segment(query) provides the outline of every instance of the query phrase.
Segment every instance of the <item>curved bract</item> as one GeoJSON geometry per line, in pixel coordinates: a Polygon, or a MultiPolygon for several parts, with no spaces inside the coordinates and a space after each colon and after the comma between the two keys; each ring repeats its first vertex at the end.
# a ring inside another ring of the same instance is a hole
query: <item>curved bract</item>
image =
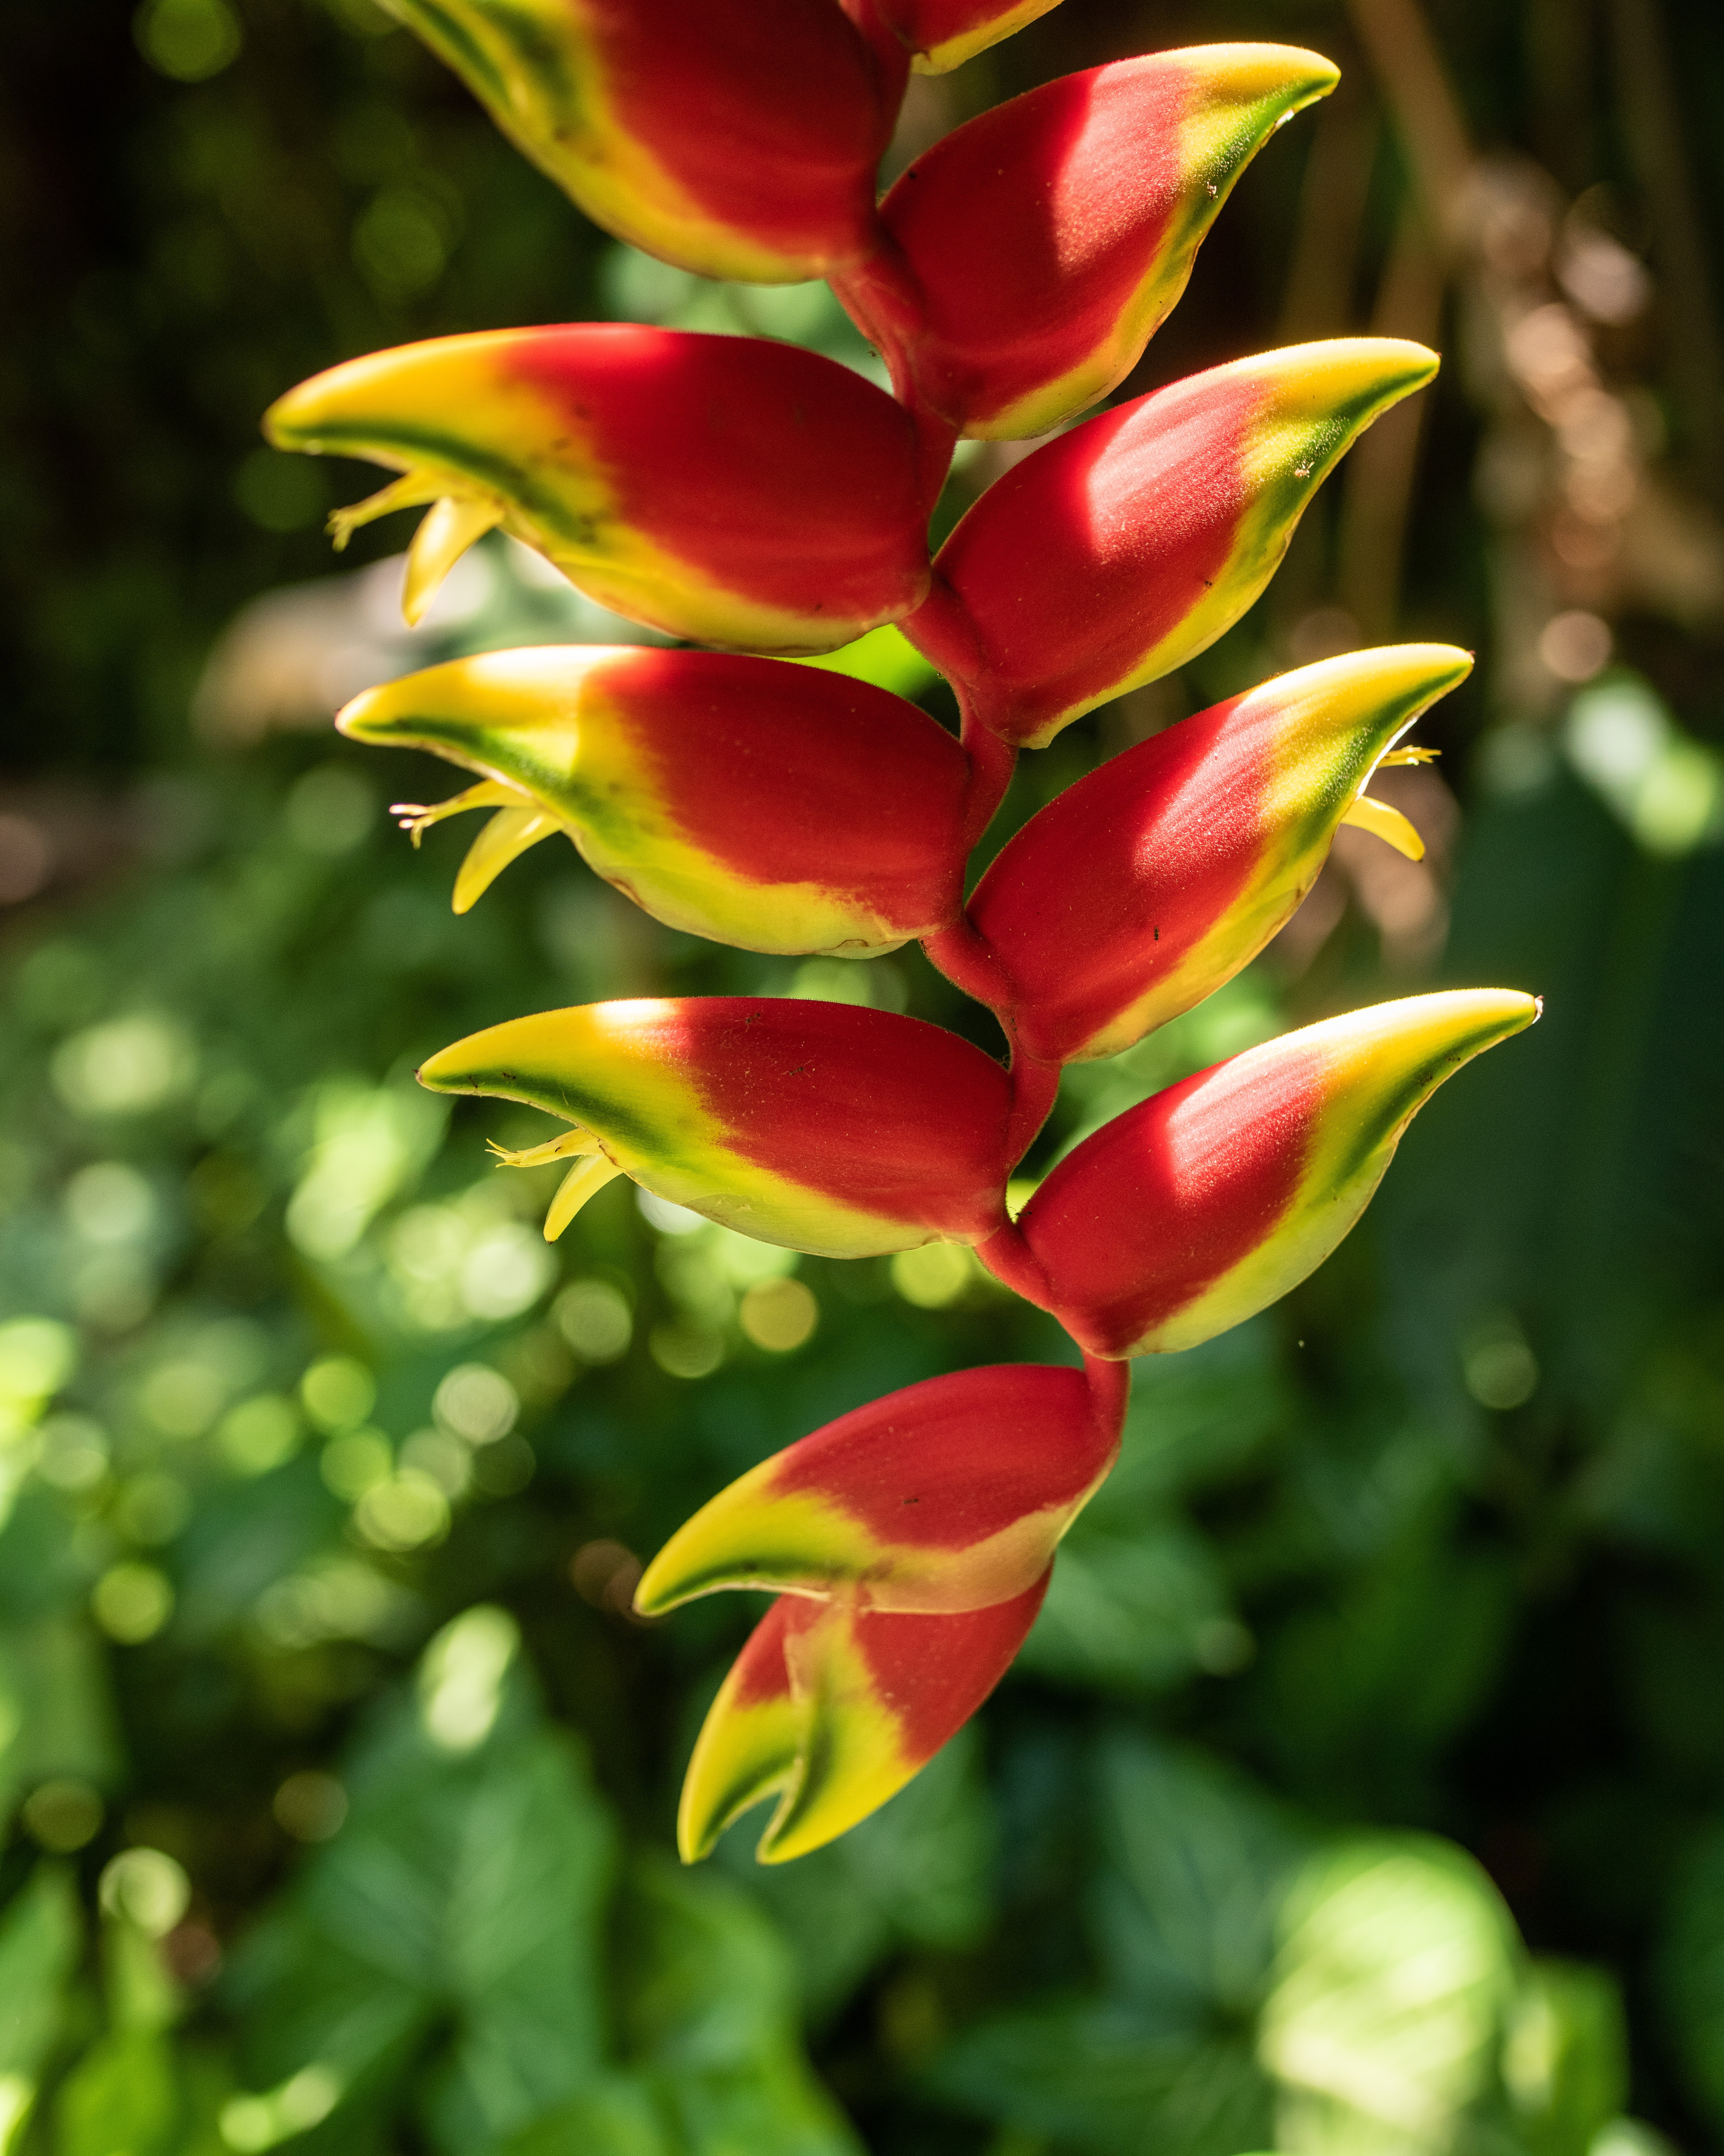
{"type": "Polygon", "coordinates": [[[675,635],[758,650],[830,650],[914,608],[929,584],[913,430],[900,407],[855,373],[809,352],[763,341],[616,324],[583,324],[444,337],[350,361],[298,386],[270,408],[265,429],[278,447],[369,459],[402,471],[402,480],[334,520],[340,531],[397,507],[448,501],[462,511],[424,526],[421,543],[435,556],[414,593],[422,606],[461,549],[493,524],[536,548],[601,604],[675,635]]]}
{"type": "Polygon", "coordinates": [[[764,1241],[829,1256],[871,1255],[942,1240],[979,1243],[1003,1224],[1009,1085],[1001,1066],[956,1036],[919,1020],[847,1005],[787,998],[690,998],[602,1003],[507,1021],[443,1050],[420,1067],[419,1081],[435,1091],[486,1093],[537,1106],[572,1124],[611,1165],[655,1194],[764,1241]]]}
{"type": "Polygon", "coordinates": [[[1378,1005],[1289,1034],[1198,1074],[1128,1111],[1080,1144],[1042,1183],[1014,1225],[980,1254],[1017,1289],[1055,1314],[1088,1353],[1116,1358],[1188,1348],[1247,1319],[1305,1279],[1351,1230],[1373,1194],[1409,1122],[1437,1087],[1478,1054],[1534,1022],[1540,1007],[1531,995],[1497,989],[1444,992],[1378,1005]]]}
{"type": "Polygon", "coordinates": [[[882,1613],[786,1595],[771,1606],[727,1676],[700,1732],[684,1782],[677,1825],[679,1849],[686,1862],[707,1855],[727,1825],[754,1804],[776,1796],[779,1803],[756,1850],[761,1861],[780,1862],[805,1854],[839,1836],[898,1793],[984,1702],[1015,1657],[1046,1594],[1047,1574],[1015,1599],[960,1614],[909,1615],[882,1613]]]}
{"type": "MultiPolygon", "coordinates": [[[[561,829],[598,872],[658,918],[687,932],[759,951],[871,956],[939,929],[961,906],[967,762],[957,744],[934,720],[897,696],[837,674],[764,659],[636,647],[548,646],[481,654],[368,690],[337,716],[341,729],[356,740],[431,750],[490,783],[412,819],[419,824],[465,806],[491,808],[512,839],[537,824],[522,845],[561,829]]],[[[477,879],[464,874],[457,910],[477,879]]]]}
{"type": "Polygon", "coordinates": [[[880,211],[908,295],[862,270],[845,280],[843,295],[897,362],[912,399],[970,436],[1019,438],[1046,432],[1123,381],[1183,290],[1200,244],[1248,162],[1286,117],[1333,87],[1338,70],[1318,54],[1284,45],[1237,44],[1194,48],[1114,63],[1042,86],[967,123],[923,153],[892,187],[880,211]]]}
{"type": "Polygon", "coordinates": [[[466,83],[508,137],[600,225],[646,250],[705,275],[772,283],[816,278],[854,259],[874,244],[874,172],[892,133],[903,80],[827,0],[383,0],[466,83]]]}
{"type": "Polygon", "coordinates": [[[951,680],[975,720],[1011,742],[1042,747],[1076,716],[1195,657],[1243,614],[1269,582],[1310,497],[1353,440],[1381,413],[1432,377],[1438,361],[1421,345],[1361,337],[1290,347],[1213,368],[1096,417],[1032,454],[988,490],[961,520],[936,558],[934,587],[925,606],[903,623],[904,631],[951,680]]]}
{"type": "Polygon", "coordinates": [[[1097,1391],[1077,1369],[1015,1364],[965,1371],[930,1379],[859,1408],[759,1465],[708,1502],[661,1550],[636,1589],[636,1609],[651,1615],[718,1589],[766,1588],[884,1611],[951,1614],[1006,1602],[1032,1588],[1046,1572],[1060,1539],[1111,1466],[1119,1446],[1124,1390],[1097,1391]]]}
{"type": "Polygon", "coordinates": [[[1235,975],[1292,916],[1320,870],[1336,829],[1352,816],[1368,778],[1392,744],[1429,705],[1467,676],[1471,655],[1449,645],[1409,645],[1345,654],[1286,675],[1183,721],[1104,763],[1033,817],[991,864],[966,910],[1001,982],[996,1004],[1022,1053],[1052,1063],[1111,1056],[1193,1006],[1235,975]]]}

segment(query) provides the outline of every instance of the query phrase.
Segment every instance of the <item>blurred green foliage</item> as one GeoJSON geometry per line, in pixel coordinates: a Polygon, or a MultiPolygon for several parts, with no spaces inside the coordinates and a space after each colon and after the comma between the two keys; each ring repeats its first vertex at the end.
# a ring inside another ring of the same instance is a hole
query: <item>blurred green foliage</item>
{"type": "MultiPolygon", "coordinates": [[[[317,526],[368,476],[280,459],[257,444],[256,412],[292,379],[347,353],[449,328],[599,313],[795,337],[857,365],[868,357],[820,292],[710,288],[608,245],[497,139],[455,85],[365,0],[91,0],[8,14],[2,204],[18,269],[4,385],[8,768],[69,865],[8,928],[0,1048],[0,2148],[54,2156],[203,2156],[290,2146],[313,2156],[839,2156],[855,2149],[1161,2156],[1652,2156],[1724,2133],[1724,855],[1715,843],[1723,725],[1711,630],[1645,605],[1613,609],[1616,664],[1530,717],[1513,687],[1502,542],[1472,497],[1482,391],[1449,369],[1419,462],[1398,627],[1484,646],[1483,678],[1433,718],[1464,811],[1449,886],[1415,937],[1366,880],[1337,885],[1329,922],[1117,1063],[1075,1069],[1029,1173],[1130,1101],[1289,1024],[1432,979],[1542,990],[1545,1022],[1427,1111],[1362,1228],[1289,1304],[1195,1354],[1140,1365],[1123,1463],[1073,1532],[1022,1663],[983,1717],[882,1814],[814,1858],[761,1871],[740,1830],[698,1875],[665,1857],[687,1745],[754,1609],[726,1597],[645,1628],[625,1614],[640,1558],[727,1478],[841,1409],[935,1371],[1070,1347],[951,1250],[845,1266],[765,1249],[611,1185],[553,1250],[536,1224],[558,1172],[500,1173],[484,1149],[542,1135],[530,1112],[421,1094],[414,1063],[456,1035],[521,1010],[609,994],[759,991],[865,998],[988,1036],[923,961],[766,963],[657,928],[556,847],[536,849],[461,922],[446,906],[461,832],[409,850],[383,804],[443,786],[429,762],[383,762],[299,727],[358,670],[618,626],[491,542],[414,638],[389,624],[394,526],[368,532],[337,575],[317,526]],[[204,668],[216,633],[264,592],[267,612],[204,668]]],[[[1433,18],[1480,139],[1536,153],[1572,193],[1603,179],[1646,207],[1599,10],[1449,0],[1433,18]]],[[[1407,186],[1340,7],[1253,0],[1229,15],[1075,1],[961,77],[943,119],[1114,51],[1219,35],[1298,37],[1349,64],[1360,204],[1332,331],[1365,325],[1407,186]]],[[[1145,381],[1269,341],[1314,159],[1292,130],[1240,189],[1145,381]]],[[[1325,504],[1265,604],[1147,711],[1101,713],[1025,766],[997,836],[1124,739],[1283,665],[1334,594],[1345,521],[1325,504]]],[[[1686,0],[1664,14],[1691,131],[1724,105],[1724,33],[1686,0]]],[[[1705,477],[1673,351],[1686,292],[1621,357],[1705,477]]],[[[1695,161],[1694,214],[1716,221],[1724,167],[1695,161]]],[[[864,663],[944,709],[890,643],[864,663]]],[[[959,473],[944,516],[990,475],[985,455],[959,473]]]]}

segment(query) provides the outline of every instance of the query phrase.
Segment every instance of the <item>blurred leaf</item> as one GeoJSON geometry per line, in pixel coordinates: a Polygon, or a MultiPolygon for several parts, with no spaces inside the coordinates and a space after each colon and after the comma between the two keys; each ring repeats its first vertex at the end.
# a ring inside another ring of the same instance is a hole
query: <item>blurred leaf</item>
{"type": "Polygon", "coordinates": [[[169,2156],[179,2148],[181,2104],[171,2046],[158,2031],[135,2028],[106,2036],[84,2055],[60,2087],[55,2099],[56,2156],[169,2156]]]}
{"type": "Polygon", "coordinates": [[[1309,1846],[1310,1838],[1279,1806],[1239,1775],[1199,1753],[1121,1738],[1104,1748],[1099,1766],[1103,1863],[1092,1897],[1092,1922],[1115,1989],[1175,2021],[1220,2018],[1244,2027],[1261,2001],[1275,1952],[1278,1920],[1290,1879],[1309,1846]]]}
{"type": "Polygon", "coordinates": [[[806,2065],[800,2046],[792,1963],[779,1938],[738,1888],[713,1874],[690,1875],[656,1857],[636,1869],[622,1907],[630,1951],[620,2014],[624,2050],[655,2095],[670,2128],[666,2145],[677,2156],[854,2156],[855,2138],[806,2065]]]}
{"type": "Polygon", "coordinates": [[[80,1952],[83,1929],[72,1881],[60,1866],[43,1864],[0,1916],[0,2156],[13,2149],[34,2100],[43,2066],[56,2041],[66,2005],[65,1989],[80,1952]]]}
{"type": "Polygon", "coordinates": [[[1628,2094],[1627,2035],[1619,1987],[1607,1971],[1574,1963],[1539,1959],[1528,1969],[1510,2015],[1501,2065],[1516,2128],[1531,2156],[1588,2156],[1599,2134],[1621,2112],[1628,2094]]]}
{"type": "Polygon", "coordinates": [[[934,2092],[967,2109],[1006,2121],[1021,2133],[1049,2135],[1059,2142],[1142,2156],[1227,2156],[1266,2132],[1271,2118],[1270,2093],[1243,2035],[1173,2032],[1156,2018],[1122,2003],[1075,2002],[1001,2016],[965,2038],[942,2059],[929,2081],[934,2092]]]}
{"type": "Polygon", "coordinates": [[[314,2065],[332,2071],[345,2087],[404,2071],[415,2043],[440,2015],[454,2017],[455,2041],[423,2098],[436,2145],[458,2153],[507,2134],[572,2096],[600,2066],[603,2032],[598,1930],[610,1878],[614,1833],[571,1737],[544,1727],[533,1685],[518,1666],[514,1627],[497,1612],[474,1610],[446,1626],[422,1658],[418,1704],[398,1708],[351,1768],[352,1810],[336,1839],[310,1863],[286,1911],[265,1927],[234,1978],[258,2082],[269,2086],[314,2065]]]}
{"type": "Polygon", "coordinates": [[[1462,2117],[1493,2085],[1497,2043],[1516,1983],[1518,1940],[1499,1897],[1480,1866],[1452,1845],[1423,1836],[1359,1836],[1312,1859],[1294,1884],[1283,1910],[1274,1982],[1263,2015],[1258,2055],[1281,2084],[1279,2138],[1303,2156],[1377,2156],[1450,2148],[1462,2117]]]}
{"type": "Polygon", "coordinates": [[[1045,1602],[1020,1656],[1022,1666],[1061,1680],[1127,1691],[1160,1691],[1188,1677],[1198,1666],[1208,1629],[1229,1621],[1229,1602],[1212,1553],[1202,1537],[1176,1518],[1122,1522],[1114,1507],[1097,1519],[1092,1505],[1063,1542],[1045,1602]]]}
{"type": "Polygon", "coordinates": [[[1724,1827],[1714,1826],[1702,1836],[1678,1871],[1669,1901],[1660,1966],[1664,1996],[1692,2090],[1714,2122],[1724,2128],[1724,1827]]]}
{"type": "Polygon", "coordinates": [[[1109,1980],[1109,1998],[1060,2003],[992,2020],[961,2038],[936,2065],[931,2086],[949,2099],[1027,2131],[1149,2156],[1225,2156],[1266,2133],[1272,2118],[1270,2088],[1252,2053],[1252,2024],[1274,1958],[1278,1911],[1309,1840],[1269,1798],[1203,1755],[1120,1736],[1104,1747],[1098,1764],[1098,1819],[1103,1858],[1089,1892],[1091,1926],[1109,1980]]]}

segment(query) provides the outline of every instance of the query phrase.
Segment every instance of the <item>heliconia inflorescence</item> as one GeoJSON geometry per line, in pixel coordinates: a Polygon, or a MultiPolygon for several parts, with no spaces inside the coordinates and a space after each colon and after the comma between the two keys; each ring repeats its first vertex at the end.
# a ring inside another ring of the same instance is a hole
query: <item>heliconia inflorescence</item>
{"type": "Polygon", "coordinates": [[[771,284],[825,276],[884,359],[894,393],[785,343],[617,324],[575,324],[449,336],[338,364],[278,399],[265,424],[278,446],[369,459],[399,476],[332,521],[337,537],[397,507],[426,511],[407,558],[404,608],[417,620],[465,548],[500,527],[615,612],[708,649],[580,645],[482,652],[368,689],[338,715],[350,738],[440,755],[471,782],[442,803],[397,805],[414,838],[447,815],[487,812],[454,884],[460,913],[528,847],[561,834],[608,882],[673,928],[755,951],[867,958],[913,941],[1003,1029],[1006,1062],[931,1024],[850,1004],[738,995],[601,1003],[507,1019],[429,1058],[424,1085],[530,1104],[565,1127],[504,1163],[567,1166],[544,1224],[552,1240],[615,1177],[759,1240],[840,1259],[952,1242],[1066,1328],[1079,1362],[960,1370],[864,1404],[741,1475],[674,1534],[638,1583],[643,1616],[722,1589],[775,1596],[719,1689],[689,1762],[677,1837],[692,1861],[744,1810],[774,1800],[759,1856],[782,1861],[839,1835],[898,1790],[984,1702],[1035,1622],[1063,1537],[1119,1454],[1132,1357],[1188,1348],[1259,1312],[1319,1266],[1361,1215],[1413,1114],[1461,1065],[1536,1017],[1531,996],[1495,988],[1418,995],[1289,1032],[1151,1096],[1076,1144],[1014,1214],[1007,1186],[1053,1103],[1064,1064],[1116,1055],[1225,984],[1287,923],[1347,824],[1418,856],[1419,834],[1369,787],[1423,711],[1466,676],[1469,654],[1433,644],[1353,652],[1264,682],[1116,755],[1029,819],[965,898],[967,863],[1025,748],[1191,659],[1238,619],[1267,584],[1315,490],[1365,427],[1434,372],[1434,354],[1392,339],[1346,338],[1239,358],[1063,427],[1123,382],[1183,289],[1199,246],[1239,174],[1283,122],[1334,86],[1332,64],[1292,46],[1214,44],[1116,62],[1047,85],[958,127],[876,199],[876,174],[909,73],[946,70],[1047,11],[1046,0],[386,0],[463,78],[512,140],[600,224],[697,273],[771,284]],[[817,660],[891,623],[948,679],[962,716],[958,738],[913,704],[817,660]],[[1043,439],[975,501],[930,562],[928,520],[960,436],[1043,439]]]}

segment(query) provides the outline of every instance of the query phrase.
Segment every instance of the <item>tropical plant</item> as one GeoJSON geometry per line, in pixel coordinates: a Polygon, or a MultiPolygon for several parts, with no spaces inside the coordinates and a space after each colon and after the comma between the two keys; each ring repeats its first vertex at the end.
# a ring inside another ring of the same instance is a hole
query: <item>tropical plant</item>
{"type": "Polygon", "coordinates": [[[696,1743],[678,1825],[683,1856],[702,1856],[743,1810],[778,1799],[759,1854],[782,1860],[831,1840],[898,1790],[965,1722],[1005,1671],[1041,1608],[1057,1546],[1118,1455],[1131,1357],[1192,1348],[1257,1313],[1320,1265],[1360,1216],[1413,1116],[1447,1076],[1536,1015],[1520,991],[1451,991],[1373,1007],[1254,1047],[1148,1099],[1090,1135],[1032,1193],[1011,1185],[1071,1063],[1114,1056],[1228,983],[1292,916],[1346,822],[1418,856],[1418,833],[1366,787],[1423,711],[1468,672],[1465,653],[1428,644],[1351,653],[1236,696],[1114,760],[1034,818],[965,900],[965,869],[1026,747],[1191,660],[1232,626],[1264,589],[1311,495],[1365,427],[1435,371],[1422,346],[1346,338],[1231,362],[1071,424],[1123,380],[1182,290],[1197,248],[1241,170],[1286,119],[1334,86],[1330,63],[1295,47],[1207,46],[1111,64],[1033,90],[936,141],[877,204],[873,182],[911,69],[945,69],[1042,12],[985,0],[783,0],[688,13],[669,0],[394,0],[516,141],[600,223],[684,270],[772,285],[824,277],[886,362],[892,395],[821,355],[762,340],[608,323],[455,335],[345,362],[283,396],[265,422],[277,447],[370,458],[400,476],[332,521],[337,537],[395,508],[427,507],[406,564],[404,609],[416,622],[462,552],[499,526],[616,613],[718,650],[541,648],[486,652],[389,683],[340,715],[351,736],[430,750],[477,775],[452,801],[398,810],[412,832],[469,808],[493,812],[456,880],[458,912],[526,849],[561,830],[602,875],[661,921],[744,949],[866,959],[911,940],[1001,1023],[1008,1063],[924,1022],[852,1004],[738,996],[591,1004],[504,1021],[431,1056],[422,1085],[527,1103],[569,1127],[502,1158],[521,1168],[570,1163],[544,1224],[552,1240],[612,1178],[768,1244],[847,1260],[955,1243],[1067,1328],[1083,1368],[1010,1365],[952,1374],[896,1393],[806,1437],[717,1496],[658,1555],[635,1596],[644,1614],[723,1588],[775,1592],[696,1743]],[[897,632],[946,676],[962,714],[959,739],[884,688],[785,661],[847,650],[864,674],[897,632]],[[1037,443],[976,500],[929,562],[925,535],[959,439],[1037,443]]]}

